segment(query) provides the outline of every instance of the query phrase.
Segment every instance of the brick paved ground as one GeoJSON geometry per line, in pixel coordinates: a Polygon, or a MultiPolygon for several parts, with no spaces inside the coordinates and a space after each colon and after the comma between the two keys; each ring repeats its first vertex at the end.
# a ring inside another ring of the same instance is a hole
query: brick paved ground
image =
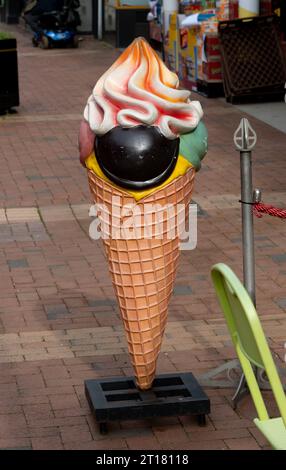
{"type": "MultiPolygon", "coordinates": [[[[235,413],[230,406],[231,390],[209,390],[213,409],[205,428],[198,428],[195,420],[185,417],[113,424],[108,437],[100,435],[89,410],[83,391],[83,379],[130,374],[131,370],[124,337],[101,244],[90,240],[87,234],[89,222],[88,211],[90,200],[85,172],[77,161],[77,133],[84,104],[97,78],[115,58],[116,52],[109,46],[87,38],[78,50],[58,50],[44,51],[31,48],[29,35],[18,28],[21,105],[17,114],[0,118],[1,169],[0,176],[1,209],[0,214],[0,334],[0,448],[37,449],[250,449],[267,448],[266,442],[255,429],[251,419],[256,416],[250,399],[244,400],[235,413]]],[[[209,154],[197,179],[194,198],[200,205],[198,247],[194,252],[183,252],[175,290],[170,309],[169,322],[157,372],[167,372],[191,370],[198,375],[235,356],[214,294],[209,275],[211,264],[221,261],[228,263],[241,276],[241,250],[239,194],[239,157],[233,148],[232,135],[241,117],[240,112],[221,101],[200,98],[205,110],[210,142],[209,154]]],[[[286,242],[284,221],[266,217],[255,221],[258,308],[271,345],[282,363],[286,336],[286,242]]],[[[258,144],[254,156],[254,183],[263,189],[265,202],[286,205],[285,180],[286,176],[285,135],[252,118],[252,123],[258,133],[258,144]]],[[[268,397],[271,411],[274,406],[268,397]]]]}

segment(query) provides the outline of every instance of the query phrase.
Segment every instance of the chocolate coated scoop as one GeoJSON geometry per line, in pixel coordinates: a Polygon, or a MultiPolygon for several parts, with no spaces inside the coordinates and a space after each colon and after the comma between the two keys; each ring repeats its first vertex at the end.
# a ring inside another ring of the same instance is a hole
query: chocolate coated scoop
{"type": "Polygon", "coordinates": [[[163,136],[157,127],[140,125],[130,128],[115,127],[102,136],[97,136],[95,142],[95,152],[98,163],[104,174],[112,181],[116,184],[124,188],[137,190],[146,189],[163,183],[171,174],[177,161],[179,148],[179,139],[170,140],[163,136]]]}

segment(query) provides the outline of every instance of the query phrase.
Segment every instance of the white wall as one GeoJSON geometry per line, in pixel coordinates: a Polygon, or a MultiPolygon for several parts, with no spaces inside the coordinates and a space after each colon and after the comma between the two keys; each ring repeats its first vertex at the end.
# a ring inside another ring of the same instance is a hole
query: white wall
{"type": "Polygon", "coordinates": [[[114,7],[116,3],[116,0],[106,0],[104,1],[105,7],[105,31],[115,31],[116,26],[115,25],[115,9],[114,7]]]}

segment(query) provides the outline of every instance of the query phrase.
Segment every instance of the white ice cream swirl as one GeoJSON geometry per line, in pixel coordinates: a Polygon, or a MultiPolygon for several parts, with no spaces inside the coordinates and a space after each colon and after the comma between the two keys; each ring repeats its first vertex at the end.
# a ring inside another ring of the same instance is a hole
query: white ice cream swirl
{"type": "Polygon", "coordinates": [[[96,84],[84,110],[84,117],[93,132],[97,135],[103,135],[115,126],[130,127],[142,124],[158,126],[163,135],[170,139],[176,138],[181,134],[187,133],[196,128],[203,115],[202,107],[198,101],[190,101],[190,91],[178,89],[179,83],[177,75],[170,71],[144,39],[138,38],[129,46],[119,58],[103,75],[96,84]]]}

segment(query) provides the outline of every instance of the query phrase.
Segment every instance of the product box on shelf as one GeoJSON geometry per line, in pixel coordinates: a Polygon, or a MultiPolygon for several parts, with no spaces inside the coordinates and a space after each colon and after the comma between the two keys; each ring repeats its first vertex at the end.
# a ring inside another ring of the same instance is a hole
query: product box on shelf
{"type": "Polygon", "coordinates": [[[149,22],[149,35],[150,39],[161,43],[162,41],[162,25],[156,21],[154,20],[149,22]]]}
{"type": "Polygon", "coordinates": [[[204,43],[204,52],[207,59],[208,60],[213,59],[220,58],[220,50],[219,39],[216,33],[211,34],[210,32],[205,38],[204,43]]]}
{"type": "Polygon", "coordinates": [[[179,3],[179,13],[187,15],[198,13],[203,10],[203,6],[201,1],[183,0],[181,0],[179,3]]]}
{"type": "Polygon", "coordinates": [[[164,39],[165,60],[169,68],[174,71],[178,73],[179,69],[179,26],[181,19],[186,16],[176,13],[172,13],[169,18],[169,30],[167,35],[164,39]]]}
{"type": "Polygon", "coordinates": [[[239,16],[239,0],[218,0],[216,4],[217,8],[217,19],[220,21],[230,20],[237,19],[239,16]]]}
{"type": "Polygon", "coordinates": [[[206,82],[221,82],[222,80],[222,67],[221,60],[219,59],[217,60],[212,60],[207,62],[203,62],[202,65],[202,80],[206,82]]]}
{"type": "Polygon", "coordinates": [[[191,89],[196,90],[197,72],[197,28],[180,28],[179,31],[179,75],[180,79],[184,84],[187,88],[191,89]]]}
{"type": "MultiPolygon", "coordinates": [[[[202,86],[207,96],[222,96],[223,91],[222,80],[222,68],[218,30],[219,21],[238,17],[238,0],[221,0],[217,5],[216,15],[207,19],[202,16],[198,18],[198,23],[188,27],[182,26],[182,21],[187,15],[173,13],[170,17],[170,22],[168,36],[165,48],[165,55],[166,61],[170,68],[178,73],[180,79],[184,86],[192,90],[196,90],[201,91],[202,86]]],[[[202,13],[206,13],[205,9],[202,13]]]]}
{"type": "Polygon", "coordinates": [[[222,82],[221,64],[221,60],[218,36],[217,32],[218,28],[218,20],[214,17],[193,27],[186,28],[178,26],[179,33],[178,70],[180,79],[186,87],[193,90],[197,90],[197,81],[211,82],[215,83],[222,82]]]}
{"type": "Polygon", "coordinates": [[[222,82],[221,65],[221,60],[217,30],[218,32],[218,22],[216,18],[212,18],[207,21],[202,22],[197,33],[197,48],[198,52],[197,57],[197,79],[207,82],[222,82]]]}

